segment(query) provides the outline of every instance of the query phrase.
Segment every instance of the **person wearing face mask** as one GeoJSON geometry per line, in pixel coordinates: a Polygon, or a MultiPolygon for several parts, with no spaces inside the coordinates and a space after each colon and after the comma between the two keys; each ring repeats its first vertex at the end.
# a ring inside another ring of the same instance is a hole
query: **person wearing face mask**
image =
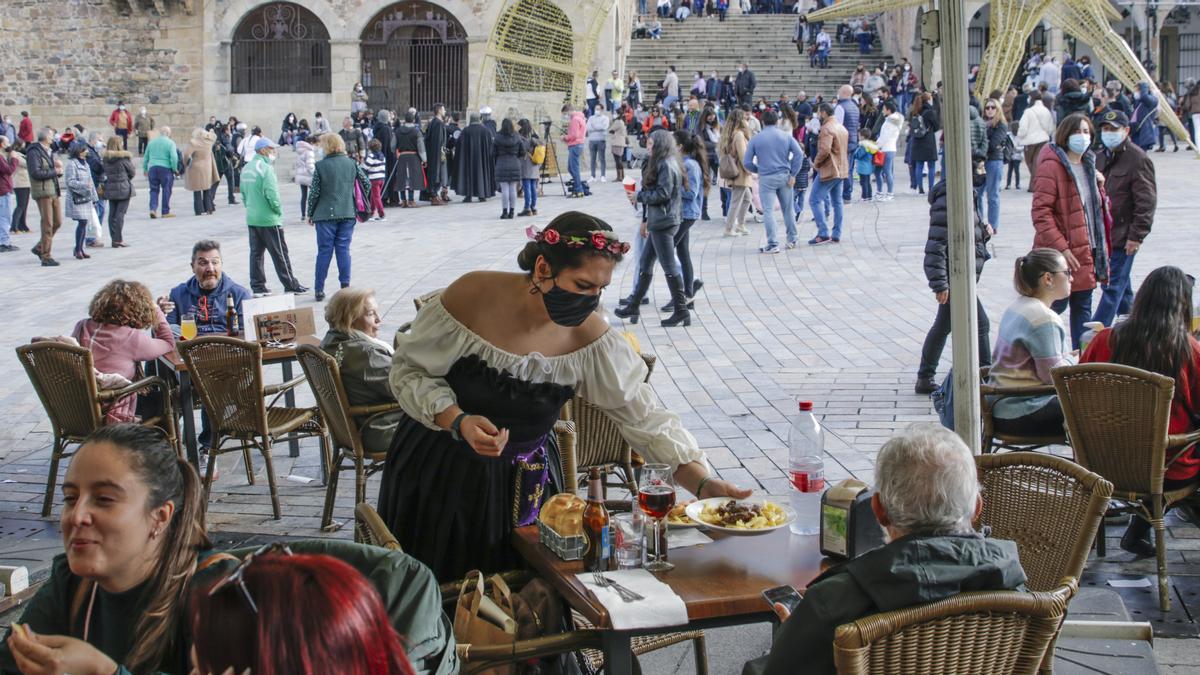
{"type": "Polygon", "coordinates": [[[602,290],[611,282],[613,269],[631,247],[617,238],[608,223],[573,210],[555,217],[541,232],[529,227],[530,240],[517,258],[522,274],[479,270],[460,277],[422,307],[408,332],[397,336],[389,382],[403,412],[383,472],[378,504],[380,513],[406,552],[430,567],[440,582],[460,579],[471,568],[487,573],[514,567],[521,559],[510,543],[512,529],[534,523],[544,499],[575,484],[576,476],[563,476],[553,429],[562,405],[576,395],[603,409],[648,461],[669,463],[679,486],[700,497],[746,497],[750,493],[712,475],[698,444],[676,415],[662,407],[645,381],[646,365],[629,343],[596,312],[602,290]]]}
{"type": "Polygon", "coordinates": [[[1159,114],[1159,100],[1151,91],[1148,83],[1144,81],[1138,83],[1134,95],[1135,101],[1130,119],[1130,134],[1135,144],[1143,150],[1149,150],[1154,147],[1157,139],[1157,121],[1159,114]]]}
{"type": "Polygon", "coordinates": [[[1061,253],[1071,274],[1070,295],[1056,300],[1051,308],[1060,314],[1070,306],[1070,322],[1073,347],[1078,350],[1085,323],[1091,320],[1092,292],[1098,282],[1107,282],[1109,274],[1106,234],[1103,220],[1099,181],[1103,178],[1096,172],[1094,155],[1089,151],[1092,141],[1090,120],[1083,113],[1074,113],[1059,123],[1053,142],[1042,147],[1038,160],[1036,176],[1031,180],[1033,196],[1031,213],[1035,231],[1034,246],[1050,248],[1061,253]]]}
{"type": "Polygon", "coordinates": [[[734,83],[735,87],[735,95],[737,96],[739,103],[745,104],[750,102],[753,98],[757,83],[755,74],[751,71],[746,63],[742,63],[739,67],[737,76],[734,83]]]}
{"type": "MultiPolygon", "coordinates": [[[[241,193],[243,198],[250,241],[249,260],[251,289],[256,296],[269,294],[263,264],[264,252],[269,253],[278,277],[287,293],[303,293],[308,290],[295,278],[282,225],[283,212],[274,165],[276,160],[277,146],[269,139],[262,138],[258,141],[254,158],[242,171],[241,193]]],[[[309,144],[300,141],[297,146],[309,144]]]]}
{"type": "Polygon", "coordinates": [[[128,150],[128,138],[135,128],[133,116],[127,111],[124,101],[119,101],[117,106],[112,112],[109,117],[108,122],[113,129],[115,134],[122,139],[123,150],[128,150]]]}
{"type": "Polygon", "coordinates": [[[1110,275],[1108,283],[1104,285],[1099,303],[1092,318],[1107,326],[1111,324],[1115,316],[1130,314],[1134,295],[1130,278],[1131,268],[1136,254],[1151,230],[1157,203],[1157,189],[1154,163],[1144,151],[1129,140],[1129,120],[1121,111],[1107,111],[1100,121],[1102,150],[1096,155],[1096,169],[1107,177],[1105,188],[1111,204],[1112,226],[1110,235],[1111,251],[1109,258],[1110,275]]]}

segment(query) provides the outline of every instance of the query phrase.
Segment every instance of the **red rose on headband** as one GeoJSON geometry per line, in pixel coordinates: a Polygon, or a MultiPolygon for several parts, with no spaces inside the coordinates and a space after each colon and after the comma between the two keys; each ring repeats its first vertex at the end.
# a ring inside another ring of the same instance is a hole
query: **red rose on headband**
{"type": "Polygon", "coordinates": [[[558,231],[546,229],[542,233],[542,238],[545,243],[552,245],[559,243],[560,237],[558,231]]]}
{"type": "Polygon", "coordinates": [[[594,247],[600,250],[604,250],[607,247],[608,243],[607,239],[603,232],[593,232],[591,236],[591,240],[594,247]]]}

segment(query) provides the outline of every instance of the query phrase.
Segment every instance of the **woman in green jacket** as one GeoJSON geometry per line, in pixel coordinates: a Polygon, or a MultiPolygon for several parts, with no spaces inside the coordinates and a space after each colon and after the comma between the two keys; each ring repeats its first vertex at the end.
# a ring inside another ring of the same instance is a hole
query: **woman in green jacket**
{"type": "Polygon", "coordinates": [[[370,195],[370,184],[365,174],[355,161],[347,156],[343,139],[338,134],[322,134],[319,144],[326,157],[316,163],[309,191],[306,213],[308,222],[315,226],[318,246],[313,294],[318,302],[324,299],[324,283],[331,260],[336,254],[340,287],[349,287],[351,275],[350,246],[356,221],[355,180],[364,198],[370,195]]]}

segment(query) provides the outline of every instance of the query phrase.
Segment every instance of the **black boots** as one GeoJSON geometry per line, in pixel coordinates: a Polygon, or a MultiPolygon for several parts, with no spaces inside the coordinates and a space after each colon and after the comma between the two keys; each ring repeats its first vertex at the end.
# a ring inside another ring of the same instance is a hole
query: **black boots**
{"type": "Polygon", "coordinates": [[[1156,549],[1150,538],[1151,524],[1135,514],[1131,516],[1129,524],[1120,541],[1120,547],[1127,552],[1132,553],[1139,558],[1156,557],[1156,549]]]}
{"type": "MultiPolygon", "coordinates": [[[[696,294],[703,286],[703,281],[697,279],[693,280],[691,292],[687,296],[687,308],[690,310],[694,309],[694,299],[696,294]]],[[[664,312],[673,310],[674,306],[674,301],[672,300],[660,308],[664,312]]]]}
{"type": "Polygon", "coordinates": [[[670,290],[675,313],[660,323],[664,327],[673,327],[679,325],[690,326],[691,320],[687,305],[688,301],[681,276],[669,275],[666,279],[670,290]]]}
{"type": "Polygon", "coordinates": [[[641,273],[638,277],[633,291],[624,305],[614,310],[614,314],[623,319],[628,319],[631,324],[636,324],[640,317],[640,309],[653,277],[652,273],[641,273]]]}

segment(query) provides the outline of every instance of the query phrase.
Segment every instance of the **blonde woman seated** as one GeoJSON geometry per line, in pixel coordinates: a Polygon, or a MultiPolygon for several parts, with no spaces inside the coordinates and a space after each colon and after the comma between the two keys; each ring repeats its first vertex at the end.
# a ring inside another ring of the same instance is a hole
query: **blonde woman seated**
{"type": "MultiPolygon", "coordinates": [[[[394,351],[392,346],[378,338],[381,321],[373,290],[360,288],[344,288],[334,294],[326,305],[325,316],[329,329],[321,343],[321,348],[337,360],[349,403],[354,407],[396,402],[388,382],[394,351]]],[[[370,452],[387,452],[402,412],[398,411],[375,416],[361,432],[364,449],[370,452]]]]}

